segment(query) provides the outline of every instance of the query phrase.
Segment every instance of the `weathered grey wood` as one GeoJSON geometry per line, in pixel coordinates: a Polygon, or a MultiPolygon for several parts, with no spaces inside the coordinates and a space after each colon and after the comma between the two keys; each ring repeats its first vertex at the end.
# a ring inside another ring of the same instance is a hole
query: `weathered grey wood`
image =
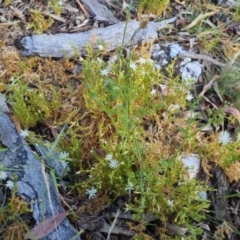
{"type": "Polygon", "coordinates": [[[217,0],[218,4],[222,6],[227,7],[233,8],[233,9],[237,7],[239,3],[237,0],[218,0],[218,2],[217,0]]]}
{"type": "Polygon", "coordinates": [[[39,35],[35,35],[27,37],[22,38],[20,42],[23,48],[23,55],[28,56],[38,55],[42,57],[52,57],[59,58],[63,57],[72,58],[78,54],[82,55],[86,54],[86,45],[92,42],[93,47],[97,49],[97,44],[102,41],[104,43],[106,51],[111,51],[117,48],[122,45],[127,46],[139,44],[143,42],[152,42],[157,39],[158,36],[157,31],[161,29],[166,28],[168,24],[174,22],[177,17],[173,17],[173,18],[159,22],[150,22],[145,29],[139,29],[139,21],[133,20],[127,23],[123,22],[104,28],[96,28],[89,31],[85,32],[71,34],[61,33],[63,34],[49,35],[45,34],[39,35]]]}
{"type": "Polygon", "coordinates": [[[93,17],[94,15],[95,20],[99,20],[101,19],[106,20],[110,23],[108,24],[115,24],[119,21],[113,16],[112,11],[111,11],[103,4],[102,4],[97,0],[81,0],[81,1],[85,6],[89,12],[90,12],[93,17]]]}
{"type": "MultiPolygon", "coordinates": [[[[0,112],[0,142],[8,149],[6,152],[0,153],[0,162],[5,168],[12,169],[8,174],[9,177],[12,172],[17,176],[17,194],[30,203],[33,212],[33,216],[37,224],[50,217],[59,213],[64,212],[59,199],[55,188],[51,179],[47,173],[43,174],[42,165],[41,160],[34,156],[30,148],[17,132],[14,125],[6,114],[0,112]],[[44,179],[44,175],[46,176],[49,187],[49,191],[47,191],[46,183],[46,179],[44,179]]],[[[49,240],[70,239],[77,234],[76,230],[72,227],[67,218],[58,226],[58,228],[48,235],[44,240],[49,240]]],[[[74,238],[80,240],[80,237],[74,238]]]]}

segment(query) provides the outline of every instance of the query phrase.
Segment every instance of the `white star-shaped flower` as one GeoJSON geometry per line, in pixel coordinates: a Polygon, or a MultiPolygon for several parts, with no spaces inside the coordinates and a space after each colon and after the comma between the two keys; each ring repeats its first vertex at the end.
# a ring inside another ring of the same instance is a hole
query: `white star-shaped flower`
{"type": "Polygon", "coordinates": [[[221,131],[223,132],[220,132],[218,139],[220,143],[224,144],[223,145],[227,144],[232,141],[230,134],[226,131],[221,131]]]}
{"type": "Polygon", "coordinates": [[[86,192],[89,196],[88,198],[91,199],[95,197],[97,192],[97,191],[93,186],[91,189],[87,189],[86,192]]]}
{"type": "Polygon", "coordinates": [[[68,154],[65,150],[64,152],[60,152],[59,157],[61,159],[65,159],[69,157],[69,152],[68,154]]]}
{"type": "Polygon", "coordinates": [[[107,161],[111,161],[113,159],[113,155],[111,154],[107,154],[105,157],[105,158],[107,161]]]}
{"type": "Polygon", "coordinates": [[[145,58],[140,57],[138,61],[139,63],[144,64],[147,62],[145,58]]]}
{"type": "Polygon", "coordinates": [[[12,190],[14,186],[14,185],[13,181],[9,180],[8,180],[6,184],[6,187],[12,190]]]}
{"type": "Polygon", "coordinates": [[[68,162],[66,161],[61,161],[63,168],[68,169],[69,169],[68,164],[68,162]]]}
{"type": "Polygon", "coordinates": [[[188,93],[186,97],[186,100],[189,101],[190,101],[194,98],[192,94],[189,92],[188,93]]]}
{"type": "Polygon", "coordinates": [[[129,193],[134,190],[134,185],[130,182],[129,182],[126,188],[124,189],[129,192],[129,193]]]}
{"type": "Polygon", "coordinates": [[[104,69],[100,71],[101,76],[107,76],[109,73],[110,72],[106,69],[104,69]]]}
{"type": "Polygon", "coordinates": [[[62,6],[63,5],[63,1],[61,0],[59,0],[58,4],[60,5],[58,6],[62,6]]]}
{"type": "Polygon", "coordinates": [[[130,68],[134,70],[134,71],[138,68],[137,64],[133,63],[130,63],[130,68]]]}
{"type": "Polygon", "coordinates": [[[7,177],[7,173],[3,171],[0,171],[0,179],[5,180],[7,177]]]}
{"type": "Polygon", "coordinates": [[[156,95],[157,94],[157,90],[153,88],[150,93],[152,96],[156,95]]]}
{"type": "Polygon", "coordinates": [[[118,165],[118,161],[114,159],[111,159],[109,163],[109,165],[112,169],[116,169],[118,165]]]}
{"type": "Polygon", "coordinates": [[[170,206],[173,206],[174,204],[172,200],[167,200],[167,204],[170,206]]]}
{"type": "Polygon", "coordinates": [[[81,62],[85,60],[80,56],[78,60],[81,62]]]}
{"type": "Polygon", "coordinates": [[[24,138],[26,137],[30,135],[29,134],[28,130],[24,129],[26,130],[22,130],[20,131],[20,135],[23,139],[24,138]]]}
{"type": "Polygon", "coordinates": [[[104,48],[105,47],[101,44],[97,45],[97,46],[99,50],[103,50],[104,48]]]}

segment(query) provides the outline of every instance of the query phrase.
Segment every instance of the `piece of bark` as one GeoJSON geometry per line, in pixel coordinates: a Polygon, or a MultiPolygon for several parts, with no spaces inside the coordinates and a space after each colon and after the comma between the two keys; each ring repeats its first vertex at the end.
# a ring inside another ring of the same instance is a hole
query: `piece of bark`
{"type": "MultiPolygon", "coordinates": [[[[16,186],[18,195],[28,202],[31,206],[33,217],[37,224],[56,214],[64,212],[63,206],[62,207],[52,180],[45,171],[43,173],[43,164],[32,152],[30,148],[16,130],[14,125],[6,114],[0,112],[0,140],[2,145],[8,149],[7,151],[0,153],[1,164],[7,169],[11,169],[8,173],[8,177],[12,174],[17,176],[16,186]]],[[[58,227],[57,229],[52,232],[47,236],[42,239],[49,240],[70,239],[77,235],[77,231],[72,227],[67,217],[58,227]]],[[[81,240],[77,237],[73,239],[81,240]]]]}
{"type": "Polygon", "coordinates": [[[236,0],[218,0],[217,3],[222,6],[224,7],[228,7],[233,9],[236,8],[239,2],[236,0]]]}
{"type": "Polygon", "coordinates": [[[70,34],[63,33],[54,35],[48,35],[46,34],[29,36],[21,39],[20,43],[23,48],[23,56],[31,56],[38,55],[42,57],[49,57],[60,58],[64,57],[69,58],[73,58],[77,55],[86,55],[86,45],[91,43],[95,50],[98,44],[102,42],[105,46],[105,51],[111,51],[121,46],[130,46],[139,44],[144,43],[151,43],[155,41],[158,37],[157,31],[161,29],[166,28],[168,24],[174,22],[177,17],[175,17],[159,22],[149,22],[146,28],[139,28],[140,24],[138,21],[134,20],[130,21],[127,23],[123,22],[104,28],[96,28],[89,31],[85,32],[70,34]]]}
{"type": "Polygon", "coordinates": [[[229,198],[225,197],[230,195],[230,185],[228,180],[222,169],[216,166],[213,166],[211,172],[213,176],[210,181],[210,187],[211,185],[216,191],[209,192],[210,198],[211,198],[214,211],[213,212],[215,216],[216,221],[221,221],[219,222],[225,221],[229,223],[233,222],[232,221],[231,216],[229,209],[229,198]]]}
{"type": "MultiPolygon", "coordinates": [[[[111,228],[111,225],[106,222],[105,219],[101,218],[102,217],[89,216],[86,216],[82,217],[77,221],[80,227],[87,230],[92,231],[98,231],[104,233],[108,233],[111,228]]],[[[119,234],[127,236],[133,236],[135,235],[135,231],[131,230],[127,229],[129,228],[118,226],[114,226],[114,227],[111,232],[113,234],[119,234]]]]}
{"type": "Polygon", "coordinates": [[[81,0],[81,1],[85,6],[87,9],[96,20],[103,20],[105,19],[110,24],[115,24],[119,21],[113,16],[112,11],[111,11],[103,4],[102,4],[97,0],[81,0]]]}

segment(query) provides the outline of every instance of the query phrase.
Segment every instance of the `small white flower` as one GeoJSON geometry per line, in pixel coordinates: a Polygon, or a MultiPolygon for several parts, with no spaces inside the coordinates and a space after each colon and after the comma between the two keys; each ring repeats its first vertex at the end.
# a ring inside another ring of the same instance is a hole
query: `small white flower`
{"type": "Polygon", "coordinates": [[[10,189],[13,189],[14,185],[13,181],[9,180],[8,180],[6,184],[6,187],[10,189]]]}
{"type": "Polygon", "coordinates": [[[78,60],[79,60],[81,63],[84,59],[80,56],[78,60]]]}
{"type": "Polygon", "coordinates": [[[58,6],[62,6],[63,5],[63,1],[61,0],[59,0],[58,4],[60,5],[58,6]]]}
{"type": "Polygon", "coordinates": [[[134,185],[130,182],[129,182],[126,188],[124,189],[129,192],[129,193],[134,190],[134,185]]]}
{"type": "Polygon", "coordinates": [[[145,76],[146,75],[146,71],[144,70],[142,70],[141,73],[142,76],[145,76]]]}
{"type": "Polygon", "coordinates": [[[157,90],[153,88],[150,93],[152,96],[156,95],[157,94],[157,90]]]}
{"type": "Polygon", "coordinates": [[[24,138],[28,136],[29,136],[29,134],[28,130],[24,129],[26,130],[21,130],[20,135],[23,139],[24,138]]]}
{"type": "Polygon", "coordinates": [[[139,67],[134,63],[130,63],[130,68],[134,70],[134,71],[139,67]]]}
{"type": "Polygon", "coordinates": [[[105,76],[109,74],[109,71],[106,69],[104,69],[100,71],[101,76],[105,76]]]}
{"type": "Polygon", "coordinates": [[[97,45],[97,46],[99,50],[103,50],[104,48],[105,47],[101,44],[97,45]]]}
{"type": "Polygon", "coordinates": [[[227,131],[224,131],[220,132],[218,139],[220,143],[222,143],[224,145],[230,142],[232,141],[230,140],[232,140],[230,135],[227,131]]]}
{"type": "Polygon", "coordinates": [[[139,63],[144,64],[147,62],[145,58],[140,57],[138,61],[139,63]]]}
{"type": "Polygon", "coordinates": [[[173,206],[174,205],[172,200],[167,200],[167,204],[170,206],[173,206]]]}
{"type": "Polygon", "coordinates": [[[7,173],[3,171],[0,171],[0,179],[5,180],[7,177],[7,173]]]}
{"type": "Polygon", "coordinates": [[[62,161],[61,161],[63,168],[64,168],[68,169],[69,167],[68,166],[68,162],[64,160],[62,161]]]}
{"type": "Polygon", "coordinates": [[[118,161],[114,159],[111,159],[109,163],[109,165],[112,169],[116,169],[118,165],[118,161]]]}
{"type": "Polygon", "coordinates": [[[59,157],[61,159],[65,159],[69,157],[69,152],[68,154],[65,150],[64,152],[60,152],[59,157]]]}
{"type": "Polygon", "coordinates": [[[97,192],[97,191],[93,186],[92,189],[89,190],[88,188],[86,191],[86,193],[90,196],[87,198],[91,199],[95,197],[97,192]]]}
{"type": "Polygon", "coordinates": [[[188,93],[186,97],[186,100],[189,101],[190,101],[194,98],[192,94],[189,92],[188,93]]]}
{"type": "Polygon", "coordinates": [[[113,159],[113,155],[111,154],[107,154],[105,157],[105,158],[107,161],[111,161],[113,159]]]}

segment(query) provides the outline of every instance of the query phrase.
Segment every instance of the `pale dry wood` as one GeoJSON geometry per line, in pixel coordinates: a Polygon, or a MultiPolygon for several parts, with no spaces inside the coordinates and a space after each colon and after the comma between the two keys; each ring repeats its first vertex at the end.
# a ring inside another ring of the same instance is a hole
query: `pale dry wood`
{"type": "MultiPolygon", "coordinates": [[[[0,112],[0,143],[8,150],[5,152],[1,152],[0,155],[1,162],[5,169],[10,169],[8,172],[9,177],[12,173],[17,176],[16,186],[17,184],[17,194],[29,203],[31,207],[33,217],[37,224],[52,216],[65,211],[62,206],[52,180],[47,173],[42,173],[42,162],[32,152],[30,148],[16,130],[14,125],[6,114],[0,112]],[[48,192],[45,183],[47,177],[49,190],[48,192]],[[49,200],[50,197],[51,203],[49,200]]],[[[71,239],[78,233],[71,225],[68,219],[65,219],[58,227],[57,229],[52,232],[46,237],[42,240],[48,240],[71,239]]],[[[77,236],[75,239],[80,240],[77,236]]]]}
{"type": "Polygon", "coordinates": [[[144,43],[151,43],[157,39],[158,37],[157,31],[168,27],[168,24],[172,23],[176,20],[177,16],[160,22],[149,22],[146,28],[142,29],[139,29],[140,23],[135,20],[130,21],[127,23],[123,22],[104,28],[95,28],[87,32],[85,32],[70,34],[63,33],[54,35],[49,35],[45,34],[39,35],[35,35],[22,38],[20,42],[23,48],[23,56],[29,56],[38,55],[42,57],[49,57],[60,58],[64,57],[69,58],[73,58],[77,55],[86,55],[86,45],[91,43],[94,48],[97,49],[97,45],[99,42],[103,42],[105,46],[105,51],[111,51],[121,46],[130,46],[139,44],[144,43]]]}
{"type": "Polygon", "coordinates": [[[97,0],[81,0],[81,1],[94,18],[99,19],[106,19],[111,24],[115,24],[119,21],[113,16],[112,11],[109,10],[105,5],[101,3],[97,0]]]}

